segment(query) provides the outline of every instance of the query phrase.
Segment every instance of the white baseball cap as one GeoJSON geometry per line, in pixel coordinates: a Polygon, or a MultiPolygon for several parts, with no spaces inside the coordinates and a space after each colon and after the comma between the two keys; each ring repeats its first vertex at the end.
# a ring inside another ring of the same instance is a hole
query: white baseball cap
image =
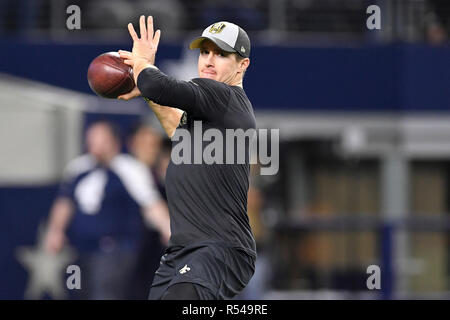
{"type": "Polygon", "coordinates": [[[242,28],[235,24],[226,21],[222,21],[213,24],[207,27],[203,32],[201,36],[193,40],[190,44],[189,49],[195,49],[200,48],[202,42],[206,39],[213,41],[219,48],[227,52],[235,52],[244,58],[248,58],[250,54],[250,40],[246,32],[242,28]]]}

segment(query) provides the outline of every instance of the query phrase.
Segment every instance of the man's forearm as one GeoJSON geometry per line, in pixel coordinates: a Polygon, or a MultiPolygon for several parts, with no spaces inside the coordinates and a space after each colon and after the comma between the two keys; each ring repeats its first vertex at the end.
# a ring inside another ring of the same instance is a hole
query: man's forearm
{"type": "Polygon", "coordinates": [[[139,58],[135,60],[133,68],[133,74],[135,83],[137,84],[137,81],[138,77],[142,70],[146,69],[146,68],[150,67],[157,68],[147,60],[145,59],[139,58]]]}
{"type": "Polygon", "coordinates": [[[152,101],[162,106],[166,106],[180,109],[191,114],[196,103],[196,91],[198,91],[196,83],[177,80],[163,73],[158,68],[154,67],[148,67],[142,70],[138,76],[136,84],[142,95],[152,101]]]}
{"type": "MultiPolygon", "coordinates": [[[[183,111],[179,109],[170,107],[162,106],[150,100],[146,100],[148,104],[155,114],[160,122],[162,126],[169,138],[172,137],[180,121],[183,111]]],[[[133,69],[135,84],[141,71],[149,67],[157,68],[145,59],[136,59],[133,69]]]]}
{"type": "Polygon", "coordinates": [[[145,208],[144,215],[146,222],[150,225],[154,227],[159,231],[163,238],[164,242],[168,242],[171,233],[170,228],[170,219],[168,210],[167,206],[164,201],[161,200],[154,204],[150,207],[145,208]]]}
{"type": "Polygon", "coordinates": [[[174,135],[175,131],[179,124],[183,113],[183,111],[179,109],[159,105],[147,99],[147,103],[153,111],[157,117],[162,126],[169,138],[170,138],[174,135]]]}
{"type": "Polygon", "coordinates": [[[70,200],[65,198],[58,198],[55,202],[51,210],[50,215],[49,228],[51,231],[64,232],[72,217],[73,209],[72,204],[70,200]]]}
{"type": "Polygon", "coordinates": [[[66,198],[58,198],[55,202],[51,210],[49,224],[48,222],[48,227],[44,242],[44,246],[47,251],[53,253],[57,253],[61,251],[65,245],[66,241],[65,231],[70,221],[73,214],[73,206],[70,200],[66,198]]]}

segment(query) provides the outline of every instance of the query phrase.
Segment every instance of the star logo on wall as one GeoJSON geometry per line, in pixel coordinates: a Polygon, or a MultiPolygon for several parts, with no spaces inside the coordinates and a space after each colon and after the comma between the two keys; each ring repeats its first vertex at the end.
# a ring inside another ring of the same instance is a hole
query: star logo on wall
{"type": "Polygon", "coordinates": [[[16,250],[16,256],[18,260],[28,272],[29,277],[24,295],[25,299],[34,299],[32,300],[42,299],[46,293],[53,299],[63,299],[67,298],[67,293],[65,289],[64,276],[67,268],[76,258],[75,250],[67,246],[59,253],[55,254],[47,252],[44,247],[44,240],[46,231],[42,224],[39,227],[37,243],[35,247],[18,247],[16,250]]]}

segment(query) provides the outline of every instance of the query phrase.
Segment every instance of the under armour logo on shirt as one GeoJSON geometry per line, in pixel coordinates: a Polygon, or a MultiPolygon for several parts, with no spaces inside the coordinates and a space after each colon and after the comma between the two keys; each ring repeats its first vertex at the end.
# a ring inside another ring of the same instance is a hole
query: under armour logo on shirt
{"type": "Polygon", "coordinates": [[[186,273],[186,272],[190,271],[190,268],[186,265],[181,269],[180,268],[179,273],[182,274],[186,273]]]}
{"type": "Polygon", "coordinates": [[[177,127],[180,127],[186,124],[187,122],[187,113],[185,112],[184,111],[180,120],[179,126],[177,127]]]}

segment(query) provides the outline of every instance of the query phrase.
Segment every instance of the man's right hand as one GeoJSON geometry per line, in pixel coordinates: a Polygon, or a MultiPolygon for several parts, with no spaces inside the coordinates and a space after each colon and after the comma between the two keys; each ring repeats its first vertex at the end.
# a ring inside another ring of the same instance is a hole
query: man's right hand
{"type": "MultiPolygon", "coordinates": [[[[127,101],[140,96],[142,95],[138,87],[135,84],[135,87],[129,92],[125,94],[118,96],[117,98],[121,100],[125,100],[127,101]]],[[[131,52],[124,50],[119,50],[118,52],[121,58],[128,61],[131,59],[133,59],[133,55],[131,52]]]]}
{"type": "Polygon", "coordinates": [[[127,101],[140,96],[142,95],[138,87],[136,85],[130,92],[122,95],[118,96],[118,99],[127,101]]]}

